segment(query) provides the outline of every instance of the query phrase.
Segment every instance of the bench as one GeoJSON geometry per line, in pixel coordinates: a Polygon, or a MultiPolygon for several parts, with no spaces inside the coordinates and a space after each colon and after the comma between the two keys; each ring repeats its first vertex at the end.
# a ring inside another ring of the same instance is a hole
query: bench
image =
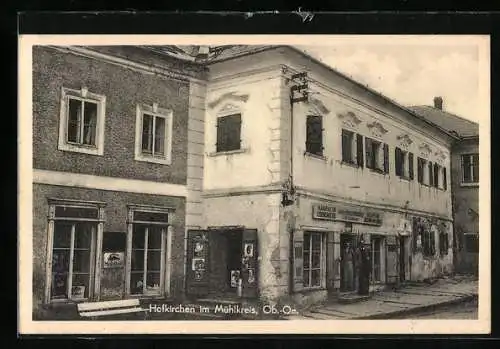
{"type": "Polygon", "coordinates": [[[133,313],[144,313],[144,318],[146,319],[149,312],[147,309],[141,307],[139,299],[135,299],[117,300],[113,301],[91,302],[80,303],[77,305],[78,311],[81,317],[95,319],[101,316],[105,316],[122,314],[133,313]]]}

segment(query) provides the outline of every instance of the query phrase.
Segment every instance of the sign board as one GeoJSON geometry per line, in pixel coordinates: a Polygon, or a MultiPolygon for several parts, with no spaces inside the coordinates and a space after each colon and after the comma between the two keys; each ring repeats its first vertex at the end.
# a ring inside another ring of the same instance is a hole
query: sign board
{"type": "Polygon", "coordinates": [[[104,255],[104,268],[119,267],[123,267],[124,263],[124,252],[105,252],[104,255]]]}
{"type": "Polygon", "coordinates": [[[380,226],[382,223],[382,218],[380,213],[341,207],[339,207],[323,204],[314,204],[313,207],[313,219],[335,221],[339,221],[363,224],[370,225],[380,226]]]}

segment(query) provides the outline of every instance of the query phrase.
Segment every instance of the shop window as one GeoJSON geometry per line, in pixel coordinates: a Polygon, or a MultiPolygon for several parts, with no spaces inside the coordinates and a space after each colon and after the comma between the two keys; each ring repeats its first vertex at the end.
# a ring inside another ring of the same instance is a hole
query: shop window
{"type": "Polygon", "coordinates": [[[132,295],[161,296],[165,291],[165,282],[164,278],[166,265],[167,239],[169,219],[169,212],[157,209],[150,211],[143,209],[139,209],[131,208],[129,215],[129,234],[131,234],[129,259],[130,259],[130,270],[127,271],[128,285],[128,293],[132,295]]]}
{"type": "Polygon", "coordinates": [[[323,136],[322,117],[314,115],[307,115],[306,136],[306,152],[310,154],[321,156],[323,155],[323,136]]]}
{"type": "Polygon", "coordinates": [[[471,253],[478,253],[479,251],[479,239],[478,234],[464,234],[466,252],[471,253]]]}
{"type": "Polygon", "coordinates": [[[435,254],[435,235],[433,231],[429,230],[424,230],[422,235],[422,239],[423,255],[427,257],[433,257],[435,254]]]}
{"type": "Polygon", "coordinates": [[[88,92],[86,88],[79,90],[75,90],[62,87],[61,100],[60,125],[58,146],[59,150],[79,152],[95,155],[103,155],[104,120],[105,114],[105,97],[94,93],[88,92]]]}
{"type": "Polygon", "coordinates": [[[364,160],[363,151],[363,136],[355,133],[346,129],[342,129],[342,162],[358,166],[359,167],[363,167],[363,158],[364,160]]]}
{"type": "Polygon", "coordinates": [[[375,140],[369,138],[365,138],[366,165],[366,167],[384,173],[388,173],[388,145],[375,140]]]}
{"type": "Polygon", "coordinates": [[[465,154],[461,156],[462,179],[462,183],[466,184],[479,183],[479,154],[465,154]]]}
{"type": "Polygon", "coordinates": [[[74,203],[49,203],[49,225],[48,233],[49,239],[48,262],[48,275],[46,293],[46,301],[67,300],[77,301],[92,298],[93,294],[97,230],[103,226],[99,219],[103,215],[99,206],[74,203]]]}
{"type": "Polygon", "coordinates": [[[136,136],[136,142],[135,159],[139,161],[156,162],[154,163],[170,164],[171,158],[172,124],[173,113],[169,110],[160,108],[155,103],[153,106],[137,105],[136,136]]]}
{"type": "Polygon", "coordinates": [[[217,118],[217,135],[216,152],[222,152],[233,151],[241,149],[241,114],[233,114],[231,115],[221,116],[217,118]]]}
{"type": "Polygon", "coordinates": [[[442,255],[443,256],[448,254],[449,242],[447,233],[441,232],[439,236],[439,241],[440,255],[442,255]]]}
{"type": "Polygon", "coordinates": [[[308,232],[304,232],[303,259],[303,281],[304,287],[319,287],[323,285],[323,244],[324,246],[322,233],[308,232]]]}
{"type": "Polygon", "coordinates": [[[395,172],[396,176],[407,179],[413,180],[414,176],[414,172],[413,167],[414,167],[413,160],[414,156],[413,153],[405,151],[397,147],[395,149],[395,172]]]}

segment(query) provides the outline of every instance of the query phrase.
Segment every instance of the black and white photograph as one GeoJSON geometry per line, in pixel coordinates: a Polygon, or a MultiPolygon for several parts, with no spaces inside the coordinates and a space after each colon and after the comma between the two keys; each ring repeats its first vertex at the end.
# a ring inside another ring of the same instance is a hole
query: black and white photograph
{"type": "Polygon", "coordinates": [[[70,331],[121,333],[130,321],[133,333],[169,333],[191,320],[198,328],[223,331],[239,326],[246,332],[264,326],[317,332],[354,333],[369,329],[379,331],[440,333],[440,326],[449,331],[483,333],[489,329],[490,143],[489,36],[340,36],[196,36],[119,36],[26,36],[20,36],[20,86],[24,100],[19,109],[20,141],[20,253],[22,261],[20,314],[27,332],[70,331]],[[431,326],[423,320],[445,320],[431,326]]]}

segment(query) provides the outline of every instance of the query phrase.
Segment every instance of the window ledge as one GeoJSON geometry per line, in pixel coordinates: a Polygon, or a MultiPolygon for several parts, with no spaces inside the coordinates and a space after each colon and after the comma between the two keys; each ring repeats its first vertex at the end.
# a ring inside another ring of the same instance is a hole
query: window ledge
{"type": "Polygon", "coordinates": [[[58,149],[62,151],[74,152],[92,155],[102,156],[103,154],[103,149],[95,146],[80,145],[76,144],[66,143],[62,143],[64,144],[59,144],[58,149]]]}
{"type": "Polygon", "coordinates": [[[341,165],[349,166],[350,167],[359,169],[361,167],[359,166],[355,163],[354,162],[350,162],[342,160],[341,163],[341,165]]]}
{"type": "Polygon", "coordinates": [[[229,151],[223,151],[206,153],[208,157],[224,156],[238,154],[244,153],[248,153],[249,152],[249,148],[240,148],[242,149],[238,149],[229,151]]]}
{"type": "Polygon", "coordinates": [[[169,165],[171,164],[171,160],[169,158],[163,157],[157,157],[144,155],[140,154],[135,156],[134,160],[144,162],[154,163],[158,164],[169,165]]]}
{"type": "Polygon", "coordinates": [[[368,168],[368,169],[370,172],[385,176],[386,175],[388,175],[388,173],[385,173],[383,170],[375,168],[368,168]]]}
{"type": "Polygon", "coordinates": [[[323,155],[320,155],[312,153],[306,151],[305,153],[304,151],[304,156],[314,159],[316,159],[325,162],[327,161],[327,157],[323,155]]]}
{"type": "Polygon", "coordinates": [[[317,286],[313,287],[305,287],[300,290],[294,292],[297,293],[306,293],[318,291],[327,291],[327,288],[322,286],[317,286]]]}
{"type": "Polygon", "coordinates": [[[461,184],[460,182],[460,187],[479,187],[479,183],[477,182],[472,183],[468,183],[462,182],[461,184]]]}
{"type": "Polygon", "coordinates": [[[397,176],[401,181],[412,182],[413,180],[406,176],[397,176]]]}

